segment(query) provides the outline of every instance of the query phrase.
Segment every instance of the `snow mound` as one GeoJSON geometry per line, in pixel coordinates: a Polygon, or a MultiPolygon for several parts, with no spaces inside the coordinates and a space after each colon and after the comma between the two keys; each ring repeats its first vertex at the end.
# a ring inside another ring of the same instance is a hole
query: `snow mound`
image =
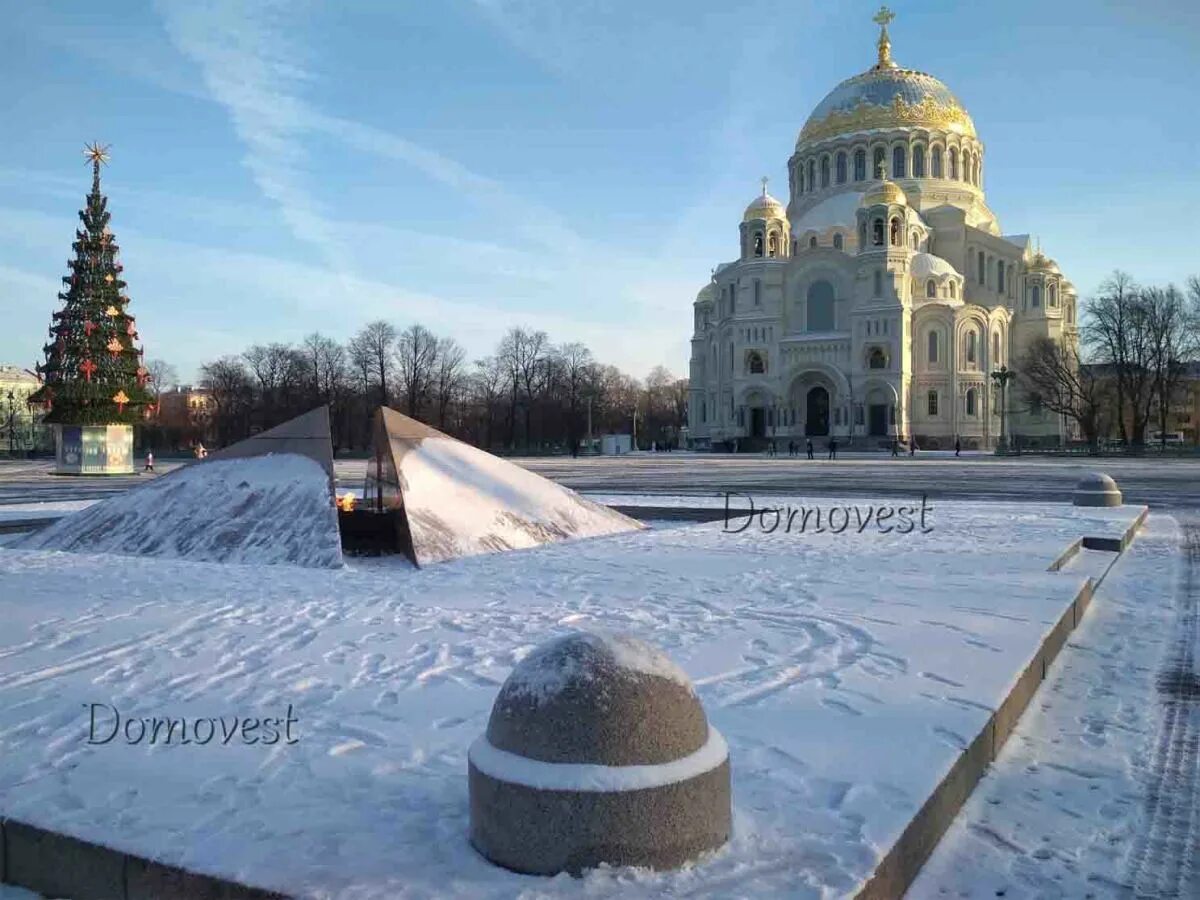
{"type": "Polygon", "coordinates": [[[591,680],[601,668],[624,670],[629,673],[661,677],[679,684],[694,694],[690,680],[684,671],[660,651],[633,636],[600,630],[575,632],[547,642],[534,649],[514,669],[502,687],[502,696],[527,698],[536,705],[559,694],[572,683],[591,680]]]}
{"type": "Polygon", "coordinates": [[[193,561],[264,565],[287,564],[311,567],[335,567],[343,564],[337,516],[331,500],[328,476],[320,464],[304,456],[284,452],[248,458],[211,461],[177,470],[148,484],[97,503],[15,543],[14,548],[177,558],[193,561]]]}
{"type": "Polygon", "coordinates": [[[449,436],[390,409],[381,408],[377,422],[376,449],[387,449],[380,470],[368,476],[365,500],[380,496],[383,506],[403,508],[410,532],[414,561],[420,566],[466,556],[533,547],[568,539],[592,537],[639,530],[645,526],[635,520],[585,498],[555,482],[449,436]]]}

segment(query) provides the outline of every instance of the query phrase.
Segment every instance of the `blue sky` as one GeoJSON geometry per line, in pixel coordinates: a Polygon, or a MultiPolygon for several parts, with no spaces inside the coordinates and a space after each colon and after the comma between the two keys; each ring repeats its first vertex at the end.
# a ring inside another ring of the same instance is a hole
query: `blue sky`
{"type": "MultiPolygon", "coordinates": [[[[545,329],[554,341],[584,340],[598,357],[642,377],[656,363],[686,375],[692,300],[714,264],[735,256],[739,216],[766,174],[776,195],[786,197],[786,161],[808,112],[836,83],[873,63],[876,3],[535,0],[382,0],[235,2],[5,3],[7,41],[0,68],[9,101],[0,171],[0,361],[30,365],[39,357],[89,178],[80,148],[94,138],[113,146],[104,182],[147,355],[171,360],[187,380],[201,363],[260,341],[295,341],[316,329],[344,339],[370,318],[424,324],[482,356],[510,324],[545,329]]],[[[967,3],[897,1],[891,33],[896,61],[941,77],[967,106],[987,147],[987,197],[1007,233],[1034,232],[1086,297],[1116,265],[1149,282],[1180,281],[1199,270],[1195,210],[1200,207],[1200,118],[1194,113],[1200,80],[1200,2],[1182,0],[967,3]]]]}

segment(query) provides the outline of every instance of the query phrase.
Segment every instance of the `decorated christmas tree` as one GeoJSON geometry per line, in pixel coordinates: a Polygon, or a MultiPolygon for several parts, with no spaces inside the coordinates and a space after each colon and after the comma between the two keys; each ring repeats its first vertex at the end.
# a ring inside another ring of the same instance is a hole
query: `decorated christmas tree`
{"type": "Polygon", "coordinates": [[[121,265],[117,260],[118,246],[109,227],[107,200],[100,190],[100,167],[108,161],[107,148],[94,143],[84,150],[93,167],[93,187],[79,216],[83,227],[76,230],[75,258],[67,263],[71,273],[62,278],[65,290],[57,295],[65,305],[53,315],[49,330],[50,342],[44,346],[46,363],[38,367],[44,385],[28,399],[31,404],[41,403],[47,411],[45,422],[63,425],[131,425],[139,422],[152,398],[146,386],[150,376],[143,362],[143,350],[135,345],[139,338],[134,318],[126,311],[129,303],[121,265]]]}

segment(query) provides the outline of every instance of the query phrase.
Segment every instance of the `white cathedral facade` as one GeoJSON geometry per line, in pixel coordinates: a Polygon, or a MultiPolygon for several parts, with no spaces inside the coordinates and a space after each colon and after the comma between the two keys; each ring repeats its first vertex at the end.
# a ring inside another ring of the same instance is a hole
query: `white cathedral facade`
{"type": "Polygon", "coordinates": [[[992,373],[1018,362],[1024,349],[1038,336],[1077,343],[1076,292],[1053,261],[1034,248],[1028,234],[1004,235],[984,196],[985,149],[967,112],[945,85],[928,74],[900,67],[891,60],[886,7],[875,20],[882,25],[876,65],[836,86],[808,117],[788,164],[790,196],[785,206],[764,190],[743,213],[738,260],[720,265],[695,300],[688,416],[689,445],[702,449],[748,449],[810,438],[873,446],[914,439],[921,448],[995,447],[1003,428],[1024,446],[1058,444],[1069,437],[1066,423],[1010,384],[1005,392],[992,373]]]}

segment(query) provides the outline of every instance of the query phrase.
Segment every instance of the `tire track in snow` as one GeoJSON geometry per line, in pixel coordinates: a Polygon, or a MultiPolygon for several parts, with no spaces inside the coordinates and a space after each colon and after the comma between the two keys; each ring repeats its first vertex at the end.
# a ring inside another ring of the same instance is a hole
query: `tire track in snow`
{"type": "Polygon", "coordinates": [[[1185,560],[1178,594],[1175,643],[1157,677],[1161,713],[1148,773],[1148,791],[1143,824],[1130,855],[1127,882],[1137,898],[1192,898],[1200,895],[1200,802],[1200,670],[1197,655],[1200,644],[1200,521],[1191,521],[1184,524],[1185,560]]]}

